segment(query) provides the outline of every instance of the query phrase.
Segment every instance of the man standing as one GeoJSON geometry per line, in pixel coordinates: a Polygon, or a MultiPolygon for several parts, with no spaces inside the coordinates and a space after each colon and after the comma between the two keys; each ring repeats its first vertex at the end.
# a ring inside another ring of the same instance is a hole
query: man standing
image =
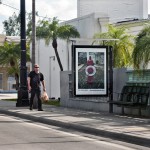
{"type": "Polygon", "coordinates": [[[38,100],[38,111],[43,111],[42,107],[41,96],[41,90],[40,86],[41,88],[41,82],[43,86],[43,91],[46,91],[45,85],[44,78],[43,74],[40,72],[39,71],[39,66],[40,65],[36,64],[34,66],[34,71],[31,71],[28,76],[28,88],[29,92],[31,92],[30,104],[30,108],[28,109],[32,110],[33,108],[33,100],[36,93],[38,100]]]}

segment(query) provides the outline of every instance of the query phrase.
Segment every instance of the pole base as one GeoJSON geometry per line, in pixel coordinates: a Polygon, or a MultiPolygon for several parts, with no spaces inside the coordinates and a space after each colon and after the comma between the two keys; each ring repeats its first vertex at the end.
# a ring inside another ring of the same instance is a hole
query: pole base
{"type": "Polygon", "coordinates": [[[29,100],[28,91],[24,89],[20,89],[22,88],[18,89],[18,97],[16,105],[16,107],[20,107],[29,106],[29,100]]]}

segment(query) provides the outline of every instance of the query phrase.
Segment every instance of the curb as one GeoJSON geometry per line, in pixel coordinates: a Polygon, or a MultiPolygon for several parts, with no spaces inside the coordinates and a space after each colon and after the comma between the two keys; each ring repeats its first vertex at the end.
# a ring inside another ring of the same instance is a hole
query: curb
{"type": "Polygon", "coordinates": [[[21,118],[30,120],[36,122],[42,123],[55,126],[61,127],[78,131],[85,133],[94,135],[99,136],[101,136],[107,138],[111,138],[117,140],[126,142],[138,145],[150,147],[150,144],[149,139],[143,137],[139,137],[131,135],[129,135],[121,133],[117,133],[109,131],[101,130],[102,129],[97,129],[80,125],[66,122],[59,121],[51,119],[48,119],[40,117],[33,116],[25,114],[23,114],[6,110],[0,110],[0,113],[4,114],[21,118]]]}

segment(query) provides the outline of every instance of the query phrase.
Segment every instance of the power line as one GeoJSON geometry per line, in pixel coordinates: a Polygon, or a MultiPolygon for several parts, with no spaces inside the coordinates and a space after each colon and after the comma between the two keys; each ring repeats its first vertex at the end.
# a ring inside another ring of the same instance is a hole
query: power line
{"type": "Polygon", "coordinates": [[[7,6],[11,8],[19,11],[20,10],[16,8],[6,4],[1,2],[1,0],[0,0],[0,4],[7,6]]]}
{"type": "MultiPolygon", "coordinates": [[[[0,0],[0,4],[2,4],[16,10],[20,11],[20,9],[18,9],[9,5],[2,3],[1,0],[0,0]]],[[[39,17],[51,19],[52,18],[46,17],[45,17],[37,15],[39,17]]],[[[25,12],[28,14],[30,13],[25,12]]]]}
{"type": "MultiPolygon", "coordinates": [[[[1,2],[3,1],[0,0],[0,4],[4,5],[13,9],[20,11],[20,9],[18,9],[7,4],[1,2]]],[[[37,15],[37,17],[44,18],[46,18],[51,20],[53,19],[48,17],[44,16],[46,17],[37,15]]],[[[67,21],[65,20],[58,20],[61,21],[67,21]]],[[[30,13],[25,12],[28,14],[30,13]]]]}

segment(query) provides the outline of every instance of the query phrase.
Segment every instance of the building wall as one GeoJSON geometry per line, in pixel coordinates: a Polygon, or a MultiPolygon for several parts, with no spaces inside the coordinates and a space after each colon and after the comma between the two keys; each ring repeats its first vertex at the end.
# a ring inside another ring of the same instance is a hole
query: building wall
{"type": "Polygon", "coordinates": [[[138,19],[147,19],[148,17],[148,0],[91,0],[78,0],[77,3],[77,16],[79,17],[84,16],[91,13],[96,12],[100,12],[106,14],[110,17],[110,22],[117,22],[119,21],[133,19],[133,18],[138,19]]]}
{"type": "MultiPolygon", "coordinates": [[[[55,55],[55,53],[53,48],[51,45],[51,41],[50,43],[47,47],[45,44],[45,41],[43,40],[39,40],[37,41],[36,42],[36,54],[35,52],[36,58],[36,64],[37,62],[40,66],[40,72],[42,72],[44,74],[46,86],[47,92],[49,97],[52,98],[59,98],[60,96],[60,70],[57,59],[55,55]]],[[[68,70],[68,65],[67,67],[68,61],[67,56],[68,58],[67,47],[66,42],[61,40],[58,40],[58,51],[63,67],[64,70],[68,70]]]]}
{"type": "Polygon", "coordinates": [[[11,76],[8,76],[7,69],[7,67],[4,67],[0,66],[0,73],[2,76],[2,89],[0,86],[0,91],[4,92],[8,91],[6,92],[16,92],[16,86],[15,88],[16,83],[15,78],[11,76]]]}
{"type": "Polygon", "coordinates": [[[92,13],[87,15],[86,15],[82,17],[77,18],[69,21],[67,21],[63,24],[69,24],[75,26],[80,34],[80,38],[93,38],[93,35],[98,32],[105,32],[106,30],[106,26],[109,22],[109,18],[108,15],[101,13],[92,13]]]}
{"type": "Polygon", "coordinates": [[[6,36],[1,34],[0,35],[0,46],[2,46],[5,41],[6,36]]]}
{"type": "Polygon", "coordinates": [[[8,78],[7,71],[5,67],[0,67],[0,74],[2,74],[2,89],[0,89],[1,91],[6,90],[8,90],[8,80],[7,82],[8,78]]]}
{"type": "MultiPolygon", "coordinates": [[[[13,77],[8,77],[7,71],[7,67],[4,67],[0,66],[0,73],[2,76],[2,89],[0,89],[0,91],[5,91],[16,92],[15,86],[14,88],[16,81],[15,83],[15,78],[13,77]]],[[[19,43],[20,39],[20,37],[12,36],[8,36],[0,34],[0,46],[2,46],[6,40],[9,44],[9,42],[19,43]]]]}
{"type": "Polygon", "coordinates": [[[118,27],[121,27],[122,26],[126,28],[127,30],[126,31],[130,34],[134,36],[136,36],[145,26],[149,24],[150,20],[146,19],[148,20],[137,20],[133,21],[135,20],[131,21],[130,21],[118,23],[114,24],[118,27]]]}

